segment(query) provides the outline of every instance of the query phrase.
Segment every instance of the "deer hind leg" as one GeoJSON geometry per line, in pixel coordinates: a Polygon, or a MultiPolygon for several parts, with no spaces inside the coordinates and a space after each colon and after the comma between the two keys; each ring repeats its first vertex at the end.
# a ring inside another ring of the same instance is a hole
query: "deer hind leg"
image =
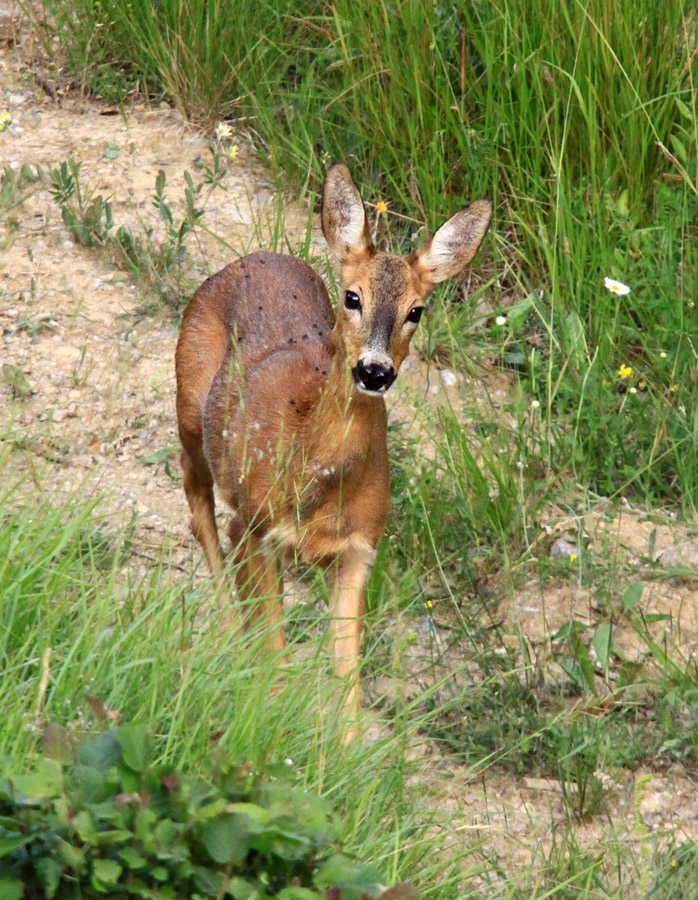
{"type": "Polygon", "coordinates": [[[335,674],[347,682],[346,692],[343,707],[343,715],[350,721],[345,738],[348,742],[356,735],[356,721],[360,706],[359,682],[360,662],[360,646],[365,608],[365,587],[375,555],[374,549],[365,542],[357,542],[341,553],[334,564],[331,594],[329,636],[333,654],[335,674]]]}
{"type": "Polygon", "coordinates": [[[215,505],[213,489],[213,480],[203,452],[184,448],[181,455],[181,462],[184,474],[183,485],[191,512],[191,529],[203,550],[212,573],[219,578],[223,569],[223,555],[215,520],[215,505]]]}
{"type": "MultiPolygon", "coordinates": [[[[260,627],[266,630],[268,649],[275,653],[283,652],[285,645],[283,622],[283,583],[280,561],[272,546],[266,546],[260,538],[253,532],[245,530],[240,518],[234,518],[230,526],[229,535],[234,548],[235,561],[238,566],[235,578],[239,596],[244,605],[243,615],[246,626],[250,628],[260,627]]],[[[289,660],[284,656],[283,664],[289,660]]]]}

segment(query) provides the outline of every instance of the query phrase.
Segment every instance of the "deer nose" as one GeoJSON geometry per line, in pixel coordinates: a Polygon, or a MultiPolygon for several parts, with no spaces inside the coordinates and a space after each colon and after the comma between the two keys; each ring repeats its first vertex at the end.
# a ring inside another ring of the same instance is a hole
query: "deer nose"
{"type": "Polygon", "coordinates": [[[351,370],[355,381],[359,388],[369,392],[381,393],[386,391],[392,384],[395,381],[396,375],[392,366],[388,368],[380,364],[371,362],[367,363],[360,358],[357,365],[351,370]]]}

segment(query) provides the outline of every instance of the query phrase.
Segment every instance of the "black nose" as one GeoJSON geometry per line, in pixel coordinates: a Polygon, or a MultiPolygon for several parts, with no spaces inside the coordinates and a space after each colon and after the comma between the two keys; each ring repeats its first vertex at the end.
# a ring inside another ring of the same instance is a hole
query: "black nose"
{"type": "Polygon", "coordinates": [[[387,368],[376,363],[365,363],[360,359],[352,371],[355,382],[361,387],[368,391],[383,392],[387,390],[394,381],[396,377],[393,367],[387,368]]]}

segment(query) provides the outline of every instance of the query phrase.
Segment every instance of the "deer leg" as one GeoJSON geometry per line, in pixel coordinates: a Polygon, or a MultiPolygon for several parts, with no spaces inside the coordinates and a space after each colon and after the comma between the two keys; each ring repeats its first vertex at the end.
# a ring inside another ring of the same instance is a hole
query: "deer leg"
{"type": "Polygon", "coordinates": [[[346,692],[343,704],[343,715],[351,721],[345,739],[351,741],[356,733],[356,722],[360,706],[359,680],[360,666],[360,645],[365,607],[365,586],[375,554],[374,549],[365,544],[354,545],[340,555],[334,565],[333,581],[331,594],[329,636],[332,647],[335,674],[347,682],[346,692]]]}
{"type": "MultiPolygon", "coordinates": [[[[235,560],[239,567],[236,576],[236,582],[240,598],[245,604],[243,615],[247,627],[260,627],[266,629],[268,649],[275,653],[283,652],[285,645],[283,622],[283,582],[279,558],[272,547],[265,546],[260,538],[252,532],[247,531],[241,535],[241,522],[234,519],[230,529],[230,537],[235,549],[235,560]]],[[[288,663],[288,657],[283,657],[282,664],[288,663]]]]}
{"type": "Polygon", "coordinates": [[[215,506],[212,477],[203,453],[190,452],[183,448],[181,456],[181,462],[184,473],[183,485],[191,512],[191,529],[203,550],[211,571],[217,578],[221,575],[223,568],[223,555],[215,520],[215,506]]]}

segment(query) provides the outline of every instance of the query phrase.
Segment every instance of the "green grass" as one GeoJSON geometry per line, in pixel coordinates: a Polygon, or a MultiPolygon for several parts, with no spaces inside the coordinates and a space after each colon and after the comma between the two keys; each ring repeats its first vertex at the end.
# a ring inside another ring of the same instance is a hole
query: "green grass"
{"type": "Polygon", "coordinates": [[[482,0],[450,7],[409,0],[360,4],[307,2],[299,9],[279,0],[268,6],[149,0],[135,18],[126,0],[90,4],[77,0],[53,0],[48,4],[61,28],[61,44],[73,71],[95,92],[122,101],[130,89],[166,96],[189,117],[211,123],[228,114],[253,134],[276,175],[303,191],[317,191],[326,163],[339,157],[349,161],[369,201],[386,200],[395,215],[381,238],[409,250],[431,228],[474,196],[491,194],[497,207],[492,237],[476,268],[490,309],[516,308],[503,335],[437,294],[431,351],[445,358],[469,355],[474,330],[483,351],[519,369],[526,396],[541,403],[547,468],[569,474],[598,494],[632,496],[649,502],[678,504],[692,516],[698,503],[695,382],[690,375],[695,356],[697,274],[695,220],[698,209],[698,125],[694,57],[696,42],[694,2],[656,4],[647,0],[544,0],[533,10],[522,0],[482,0]],[[619,278],[633,289],[625,298],[604,289],[603,276],[619,278]],[[621,385],[617,374],[621,364],[633,367],[632,382],[621,385]],[[618,396],[618,389],[641,383],[643,396],[618,396]]]}

